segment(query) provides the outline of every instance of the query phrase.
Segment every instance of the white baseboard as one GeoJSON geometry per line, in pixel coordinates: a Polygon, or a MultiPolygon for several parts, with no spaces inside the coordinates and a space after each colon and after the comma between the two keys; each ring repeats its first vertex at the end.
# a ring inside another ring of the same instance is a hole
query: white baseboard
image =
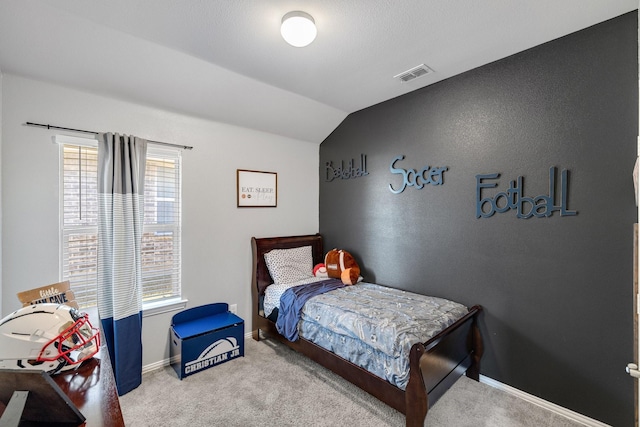
{"type": "Polygon", "coordinates": [[[491,378],[481,375],[480,376],[480,382],[515,396],[540,407],[588,427],[611,427],[609,425],[593,419],[563,407],[550,402],[527,393],[520,390],[499,382],[491,378]]]}
{"type": "Polygon", "coordinates": [[[143,375],[149,372],[159,369],[163,368],[170,365],[170,359],[165,359],[160,361],[159,361],[146,365],[142,367],[142,373],[143,375]]]}

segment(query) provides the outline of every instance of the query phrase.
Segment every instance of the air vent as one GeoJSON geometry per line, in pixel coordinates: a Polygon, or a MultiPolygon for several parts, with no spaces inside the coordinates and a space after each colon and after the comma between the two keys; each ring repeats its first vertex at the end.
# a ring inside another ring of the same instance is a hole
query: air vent
{"type": "Polygon", "coordinates": [[[411,69],[394,76],[394,79],[399,79],[403,83],[407,82],[419,77],[429,74],[434,71],[424,64],[421,64],[411,69]]]}

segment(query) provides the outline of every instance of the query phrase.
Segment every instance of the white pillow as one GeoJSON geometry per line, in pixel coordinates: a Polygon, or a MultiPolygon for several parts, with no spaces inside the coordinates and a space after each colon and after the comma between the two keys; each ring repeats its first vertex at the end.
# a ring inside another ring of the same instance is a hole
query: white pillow
{"type": "Polygon", "coordinates": [[[313,277],[313,263],[312,250],[311,246],[305,246],[288,249],[274,249],[264,254],[265,261],[270,274],[275,284],[286,284],[313,277]]]}

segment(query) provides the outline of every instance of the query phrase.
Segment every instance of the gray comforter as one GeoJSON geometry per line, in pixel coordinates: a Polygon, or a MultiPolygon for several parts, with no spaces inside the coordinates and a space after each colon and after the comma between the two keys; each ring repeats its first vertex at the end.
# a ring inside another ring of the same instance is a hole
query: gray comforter
{"type": "Polygon", "coordinates": [[[409,352],[414,343],[426,341],[467,313],[468,309],[462,305],[445,299],[421,295],[368,283],[362,283],[352,286],[347,286],[312,298],[306,302],[302,311],[299,335],[309,340],[405,390],[409,377],[409,352]]]}

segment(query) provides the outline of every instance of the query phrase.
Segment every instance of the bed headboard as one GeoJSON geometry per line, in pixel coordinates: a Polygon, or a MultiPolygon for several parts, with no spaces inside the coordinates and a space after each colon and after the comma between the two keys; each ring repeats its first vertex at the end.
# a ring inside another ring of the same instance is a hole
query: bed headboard
{"type": "Polygon", "coordinates": [[[258,298],[263,295],[266,287],[273,283],[264,259],[264,254],[273,249],[285,249],[306,246],[311,246],[312,250],[314,265],[324,261],[323,243],[321,234],[308,235],[283,237],[259,238],[252,237],[251,241],[252,245],[253,264],[252,285],[252,292],[258,298]]]}

